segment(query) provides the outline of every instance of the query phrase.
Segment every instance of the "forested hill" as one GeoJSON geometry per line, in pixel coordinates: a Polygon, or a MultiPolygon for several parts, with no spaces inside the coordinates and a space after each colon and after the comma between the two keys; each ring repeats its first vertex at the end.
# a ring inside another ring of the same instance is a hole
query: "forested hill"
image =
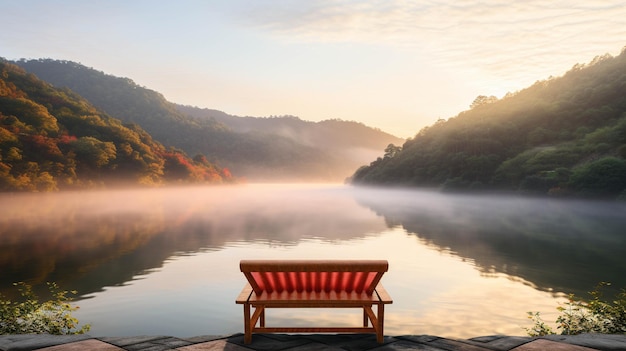
{"type": "Polygon", "coordinates": [[[561,77],[540,81],[525,89],[501,98],[479,96],[469,109],[446,121],[442,120],[424,129],[401,146],[386,148],[384,156],[357,170],[353,177],[353,183],[432,187],[465,191],[486,189],[539,194],[588,196],[618,198],[626,198],[626,49],[618,57],[600,56],[587,65],[578,64],[561,77]]]}
{"type": "Polygon", "coordinates": [[[229,171],[216,167],[200,155],[192,160],[183,153],[163,146],[137,125],[126,125],[98,110],[83,98],[68,90],[58,89],[28,73],[23,69],[0,58],[0,191],[45,191],[61,189],[104,187],[115,185],[144,185],[148,186],[175,183],[203,182],[218,183],[232,180],[229,171]]]}
{"type": "Polygon", "coordinates": [[[359,122],[334,119],[317,122],[306,121],[294,116],[256,117],[242,117],[230,115],[217,110],[178,105],[180,111],[200,119],[213,119],[240,133],[254,133],[267,134],[287,138],[303,144],[329,150],[340,153],[350,149],[368,149],[375,150],[376,154],[380,154],[380,149],[392,143],[397,144],[403,142],[402,139],[377,129],[372,128],[359,122]]]}
{"type": "Polygon", "coordinates": [[[161,94],[138,85],[128,78],[119,78],[73,62],[47,59],[34,60],[20,60],[17,64],[56,86],[70,88],[110,115],[127,123],[137,123],[161,143],[183,149],[188,155],[203,154],[210,160],[230,169],[233,173],[253,181],[309,181],[313,180],[342,181],[359,166],[380,154],[380,150],[390,143],[399,143],[401,139],[354,122],[331,122],[341,124],[342,128],[333,131],[323,130],[326,122],[315,123],[302,121],[296,118],[252,118],[231,116],[219,111],[178,106],[166,100],[161,94]],[[298,125],[295,129],[290,129],[293,121],[298,125]],[[320,134],[329,138],[322,140],[320,134]],[[364,128],[371,133],[363,133],[364,128]],[[289,130],[296,133],[284,133],[289,130]]]}

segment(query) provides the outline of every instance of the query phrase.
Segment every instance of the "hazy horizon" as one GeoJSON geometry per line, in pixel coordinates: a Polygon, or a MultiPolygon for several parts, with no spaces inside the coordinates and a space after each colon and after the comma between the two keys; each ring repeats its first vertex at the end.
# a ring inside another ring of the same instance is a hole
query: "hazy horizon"
{"type": "Polygon", "coordinates": [[[529,1],[507,4],[494,0],[488,2],[439,0],[433,2],[324,0],[301,2],[268,1],[261,4],[251,1],[160,3],[145,1],[66,1],[62,4],[37,0],[4,3],[0,18],[10,30],[0,33],[0,56],[10,59],[50,58],[75,61],[112,75],[130,78],[138,84],[162,93],[170,102],[220,110],[233,115],[258,117],[292,115],[311,121],[330,119],[355,120],[403,138],[410,137],[439,118],[449,118],[467,109],[477,95],[493,95],[497,97],[526,88],[536,81],[562,75],[577,63],[587,64],[596,56],[619,53],[626,43],[626,7],[619,1],[600,1],[584,3],[529,1]]]}

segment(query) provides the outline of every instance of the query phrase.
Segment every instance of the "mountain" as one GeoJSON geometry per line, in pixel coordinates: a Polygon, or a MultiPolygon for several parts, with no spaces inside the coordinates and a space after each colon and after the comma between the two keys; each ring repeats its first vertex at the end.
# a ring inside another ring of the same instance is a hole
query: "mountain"
{"type": "Polygon", "coordinates": [[[179,148],[191,155],[198,153],[206,155],[208,159],[230,169],[236,174],[257,181],[317,180],[332,181],[344,180],[360,165],[379,155],[382,149],[390,143],[398,144],[404,140],[355,122],[338,121],[306,122],[294,117],[264,118],[231,116],[221,111],[176,105],[166,100],[161,94],[136,84],[128,78],[119,78],[73,62],[42,59],[16,62],[21,67],[56,86],[68,88],[83,96],[101,110],[125,122],[138,124],[161,143],[179,148]]]}
{"type": "Polygon", "coordinates": [[[116,185],[157,185],[171,183],[205,182],[216,183],[233,180],[228,170],[219,168],[200,155],[192,160],[183,152],[166,147],[153,140],[151,136],[135,124],[124,125],[120,120],[111,117],[97,109],[87,101],[70,90],[55,88],[21,68],[0,58],[0,191],[43,191],[116,185]]]}
{"type": "Polygon", "coordinates": [[[217,110],[178,105],[180,111],[201,120],[212,119],[227,126],[235,132],[247,135],[259,135],[282,139],[321,151],[325,155],[333,155],[336,161],[341,165],[342,173],[346,171],[348,175],[364,162],[379,155],[384,148],[390,144],[401,144],[404,140],[359,122],[335,119],[316,122],[306,121],[294,116],[264,117],[243,117],[233,116],[217,110]]]}
{"type": "Polygon", "coordinates": [[[626,195],[626,49],[617,57],[606,55],[597,57],[587,65],[578,64],[561,77],[540,81],[525,89],[501,98],[479,96],[469,109],[448,120],[441,120],[423,130],[399,147],[390,147],[385,150],[385,155],[358,169],[351,179],[354,184],[381,184],[399,186],[431,187],[457,191],[486,190],[510,191],[534,194],[567,195],[614,198],[626,195]]]}
{"type": "Polygon", "coordinates": [[[240,117],[229,115],[220,111],[187,106],[177,105],[180,111],[200,119],[212,119],[229,127],[234,131],[241,133],[255,132],[275,135],[299,141],[306,145],[330,149],[341,149],[355,147],[374,149],[378,152],[390,143],[399,143],[403,140],[376,129],[367,126],[359,122],[335,119],[318,122],[305,121],[293,116],[267,117],[263,118],[255,117],[240,117]]]}

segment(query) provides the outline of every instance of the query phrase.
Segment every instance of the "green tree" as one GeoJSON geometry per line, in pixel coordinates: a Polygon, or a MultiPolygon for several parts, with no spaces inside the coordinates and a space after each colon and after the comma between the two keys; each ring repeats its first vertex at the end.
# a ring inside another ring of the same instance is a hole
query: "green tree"
{"type": "Polygon", "coordinates": [[[108,164],[112,160],[116,158],[116,148],[114,143],[101,141],[93,137],[81,137],[71,143],[78,159],[84,163],[99,168],[108,164]]]}
{"type": "Polygon", "coordinates": [[[39,191],[43,191],[45,192],[58,190],[57,183],[53,176],[46,172],[41,172],[37,177],[37,178],[33,180],[33,184],[35,188],[39,191]]]}
{"type": "MultiPolygon", "coordinates": [[[[65,334],[82,334],[90,330],[89,324],[78,327],[78,320],[70,314],[79,307],[75,307],[70,304],[71,299],[67,296],[70,292],[61,290],[56,283],[48,283],[48,287],[52,298],[48,301],[40,302],[38,297],[32,290],[31,286],[24,283],[14,283],[20,293],[21,297],[21,301],[13,301],[9,300],[0,293],[0,335],[5,334],[25,334],[30,333],[65,334]]],[[[73,290],[71,294],[77,294],[73,290]]]]}
{"type": "Polygon", "coordinates": [[[395,146],[395,145],[391,143],[385,148],[384,153],[385,151],[384,157],[385,159],[392,158],[396,156],[401,152],[402,148],[401,146],[395,146]]]}
{"type": "Polygon", "coordinates": [[[54,133],[58,131],[57,119],[51,115],[45,107],[31,100],[24,98],[20,98],[0,97],[0,110],[3,114],[17,116],[22,121],[34,129],[34,131],[46,133],[54,133]]]}
{"type": "Polygon", "coordinates": [[[614,196],[623,192],[626,188],[626,160],[613,157],[606,157],[599,160],[580,167],[576,168],[573,173],[570,180],[570,185],[578,192],[584,195],[595,196],[614,196]]]}
{"type": "Polygon", "coordinates": [[[478,95],[474,100],[470,106],[471,109],[474,109],[478,107],[482,106],[498,101],[497,97],[493,96],[478,95]]]}
{"type": "MultiPolygon", "coordinates": [[[[615,298],[607,301],[603,295],[602,289],[611,284],[602,282],[593,291],[589,292],[591,299],[585,300],[574,295],[570,294],[567,302],[557,307],[558,312],[560,313],[556,320],[556,328],[563,335],[573,335],[585,333],[626,334],[626,290],[623,289],[615,298]]],[[[533,326],[525,329],[530,336],[540,336],[557,333],[543,321],[539,312],[528,312],[528,318],[533,321],[533,326]]]]}

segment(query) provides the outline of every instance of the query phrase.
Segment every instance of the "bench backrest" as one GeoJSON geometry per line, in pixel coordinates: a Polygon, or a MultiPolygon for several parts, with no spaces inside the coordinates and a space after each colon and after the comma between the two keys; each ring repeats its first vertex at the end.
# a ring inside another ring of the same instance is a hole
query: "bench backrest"
{"type": "Polygon", "coordinates": [[[372,294],[382,276],[388,269],[388,262],[384,260],[241,260],[239,266],[256,294],[264,292],[308,292],[351,292],[372,294]]]}

